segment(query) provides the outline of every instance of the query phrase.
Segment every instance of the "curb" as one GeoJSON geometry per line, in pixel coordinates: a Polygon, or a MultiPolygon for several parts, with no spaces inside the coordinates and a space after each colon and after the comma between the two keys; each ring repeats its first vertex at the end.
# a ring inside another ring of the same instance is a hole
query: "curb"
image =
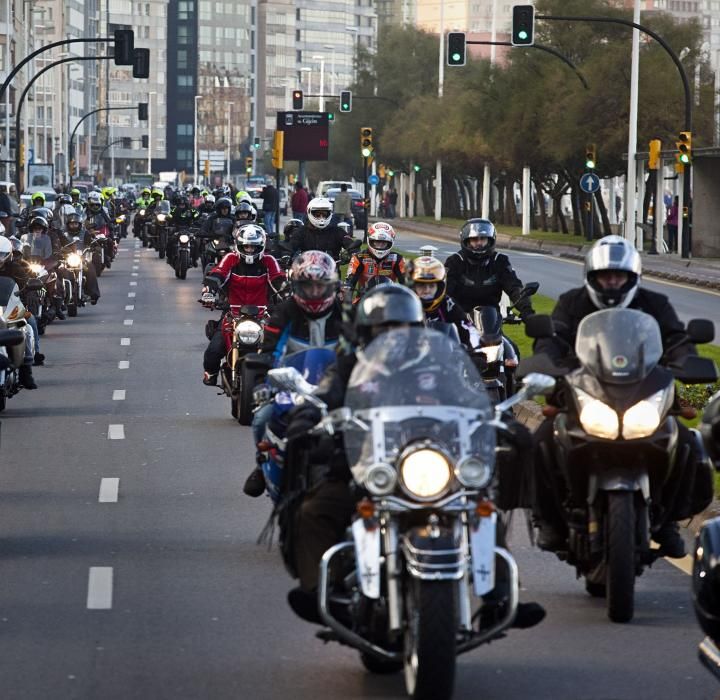
{"type": "MultiPolygon", "coordinates": [[[[542,406],[533,401],[523,401],[513,408],[516,419],[532,432],[536,431],[543,419],[542,412],[542,406]]],[[[715,499],[705,510],[686,522],[679,523],[687,532],[686,534],[694,538],[707,520],[720,516],[720,500],[715,499]]]]}
{"type": "MultiPolygon", "coordinates": [[[[528,240],[518,240],[518,237],[498,232],[497,240],[501,247],[506,249],[547,254],[553,256],[573,260],[584,261],[588,245],[579,246],[571,244],[561,246],[541,240],[532,239],[528,240]]],[[[689,275],[670,270],[661,270],[646,267],[647,256],[643,255],[643,276],[670,281],[700,288],[720,291],[720,269],[717,279],[689,275]]],[[[415,234],[431,236],[448,241],[457,242],[457,233],[440,227],[432,231],[417,228],[407,224],[405,220],[401,220],[400,226],[406,230],[415,234]]],[[[689,268],[693,262],[688,262],[685,266],[689,268]]]]}

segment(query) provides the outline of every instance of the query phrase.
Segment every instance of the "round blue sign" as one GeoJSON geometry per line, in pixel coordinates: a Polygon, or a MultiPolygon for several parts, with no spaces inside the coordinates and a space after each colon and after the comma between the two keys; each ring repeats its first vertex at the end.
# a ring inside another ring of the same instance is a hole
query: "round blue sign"
{"type": "Polygon", "coordinates": [[[371,174],[368,178],[368,180],[369,184],[374,186],[375,185],[379,184],[380,179],[379,178],[376,174],[371,174]]]}
{"type": "Polygon", "coordinates": [[[587,193],[594,193],[600,189],[600,179],[596,174],[591,172],[587,172],[581,176],[580,181],[580,185],[582,190],[587,193]]]}

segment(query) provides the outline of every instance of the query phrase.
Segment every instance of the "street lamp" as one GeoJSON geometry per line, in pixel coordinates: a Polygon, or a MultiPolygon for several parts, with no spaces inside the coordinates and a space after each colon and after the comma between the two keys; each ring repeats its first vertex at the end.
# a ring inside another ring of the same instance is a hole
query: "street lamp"
{"type": "Polygon", "coordinates": [[[152,103],[152,96],[155,95],[157,100],[157,91],[152,91],[148,93],[148,169],[147,174],[152,175],[152,103]]]}
{"type": "Polygon", "coordinates": [[[228,109],[227,110],[227,182],[230,183],[231,181],[231,134],[231,117],[232,107],[234,106],[234,102],[228,102],[227,105],[228,109]]]}
{"type": "Polygon", "coordinates": [[[195,95],[194,100],[194,129],[193,133],[194,137],[193,158],[193,182],[196,186],[199,182],[198,173],[198,100],[202,97],[199,95],[195,95]]]}
{"type": "MultiPolygon", "coordinates": [[[[354,67],[355,61],[355,54],[357,53],[357,49],[359,41],[359,35],[360,31],[358,27],[352,26],[346,26],[345,28],[346,32],[353,34],[353,39],[351,43],[353,44],[353,54],[352,63],[354,67]]],[[[355,66],[354,75],[354,79],[357,80],[357,69],[355,66]]]]}
{"type": "Polygon", "coordinates": [[[319,100],[319,106],[320,112],[324,112],[324,67],[325,59],[324,55],[312,55],[313,60],[319,60],[321,69],[320,72],[320,87],[319,91],[320,95],[319,100]]]}
{"type": "Polygon", "coordinates": [[[323,48],[331,51],[331,76],[330,80],[331,86],[331,94],[335,95],[335,88],[336,90],[335,81],[335,45],[324,45],[323,48]]]}

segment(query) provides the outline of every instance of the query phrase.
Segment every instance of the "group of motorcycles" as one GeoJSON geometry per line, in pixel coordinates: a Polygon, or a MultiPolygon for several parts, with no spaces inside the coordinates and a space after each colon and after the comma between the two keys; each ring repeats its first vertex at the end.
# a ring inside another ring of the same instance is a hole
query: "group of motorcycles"
{"type": "MultiPolygon", "coordinates": [[[[98,278],[111,265],[117,250],[117,243],[122,233],[119,222],[114,226],[94,227],[90,219],[85,220],[79,236],[70,234],[63,226],[62,217],[54,217],[52,211],[48,209],[42,213],[52,226],[73,240],[54,252],[50,258],[42,259],[32,255],[32,234],[25,230],[23,220],[17,219],[15,235],[8,237],[15,255],[29,263],[31,276],[22,287],[9,277],[0,278],[0,411],[4,410],[8,399],[16,395],[20,389],[19,373],[24,361],[26,343],[35,346],[35,330],[28,320],[29,314],[34,317],[37,334],[44,335],[47,326],[57,318],[59,311],[75,318],[80,308],[98,300],[88,293],[87,277],[90,266],[98,278]]],[[[0,212],[0,218],[5,218],[4,213],[0,212]]],[[[0,235],[5,235],[4,226],[0,235]]]]}

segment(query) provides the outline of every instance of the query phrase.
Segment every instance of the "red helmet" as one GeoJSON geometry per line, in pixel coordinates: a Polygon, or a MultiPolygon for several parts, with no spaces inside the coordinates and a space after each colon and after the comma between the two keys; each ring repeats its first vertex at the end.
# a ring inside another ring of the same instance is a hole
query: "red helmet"
{"type": "Polygon", "coordinates": [[[293,263],[289,275],[294,300],[302,310],[311,315],[319,316],[326,312],[333,304],[339,284],[339,279],[335,262],[332,257],[322,251],[311,250],[302,253],[293,263]]]}

